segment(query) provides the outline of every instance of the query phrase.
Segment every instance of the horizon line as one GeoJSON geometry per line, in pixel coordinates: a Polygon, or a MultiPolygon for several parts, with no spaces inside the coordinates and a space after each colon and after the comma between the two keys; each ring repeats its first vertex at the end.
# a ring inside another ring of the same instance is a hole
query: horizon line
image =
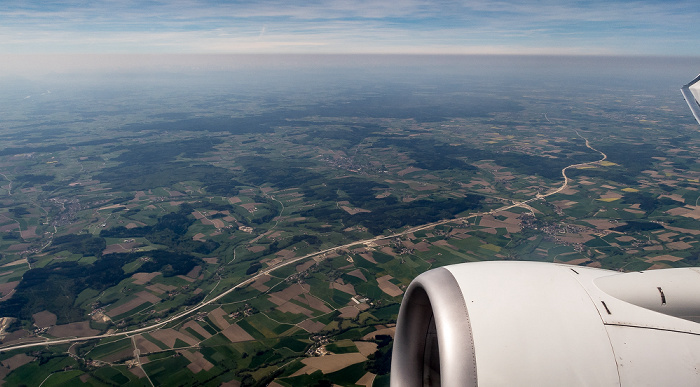
{"type": "MultiPolygon", "coordinates": [[[[640,55],[636,54],[590,53],[526,53],[522,52],[510,53],[501,52],[491,53],[374,53],[292,53],[286,52],[278,53],[121,53],[0,53],[0,73],[3,77],[17,75],[25,77],[42,76],[50,74],[65,74],[79,72],[89,73],[151,71],[220,71],[255,68],[335,67],[388,66],[403,67],[421,65],[458,65],[460,61],[477,60],[496,61],[500,58],[509,58],[534,61],[541,60],[578,61],[587,68],[591,60],[601,60],[610,62],[623,61],[667,62],[676,60],[683,62],[699,60],[700,56],[663,55],[655,54],[640,55]]],[[[623,63],[626,67],[632,63],[623,63]]]]}

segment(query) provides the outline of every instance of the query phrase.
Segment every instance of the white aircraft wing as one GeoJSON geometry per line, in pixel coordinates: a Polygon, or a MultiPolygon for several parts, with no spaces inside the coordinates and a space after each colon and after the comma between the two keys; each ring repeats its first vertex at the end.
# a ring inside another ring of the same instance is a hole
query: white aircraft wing
{"type": "Polygon", "coordinates": [[[693,114],[697,122],[700,124],[700,75],[687,84],[682,87],[681,91],[693,114]]]}

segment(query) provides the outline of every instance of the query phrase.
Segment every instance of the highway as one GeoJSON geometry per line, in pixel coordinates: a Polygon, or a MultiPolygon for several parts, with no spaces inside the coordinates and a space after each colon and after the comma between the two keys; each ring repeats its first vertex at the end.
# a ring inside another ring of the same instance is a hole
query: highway
{"type": "Polygon", "coordinates": [[[566,174],[566,169],[597,164],[607,159],[607,155],[591,146],[588,139],[582,136],[576,131],[578,136],[584,139],[588,148],[601,154],[602,158],[596,161],[569,165],[561,170],[564,181],[560,187],[545,194],[537,194],[533,198],[508,205],[486,212],[475,213],[464,217],[442,220],[418,226],[390,235],[384,235],[329,248],[291,259],[261,271],[209,300],[204,300],[196,306],[178,313],[171,317],[145,327],[121,332],[116,332],[93,336],[49,339],[39,340],[27,343],[0,346],[0,352],[43,346],[56,345],[123,336],[127,337],[159,329],[165,325],[190,315],[205,307],[221,299],[237,289],[241,288],[270,273],[283,267],[297,263],[304,260],[342,249],[349,249],[355,246],[364,245],[370,245],[380,240],[391,239],[418,231],[432,228],[436,226],[454,222],[458,222],[489,214],[494,214],[517,207],[527,207],[527,203],[543,199],[561,192],[568,187],[569,179],[566,174]]]}

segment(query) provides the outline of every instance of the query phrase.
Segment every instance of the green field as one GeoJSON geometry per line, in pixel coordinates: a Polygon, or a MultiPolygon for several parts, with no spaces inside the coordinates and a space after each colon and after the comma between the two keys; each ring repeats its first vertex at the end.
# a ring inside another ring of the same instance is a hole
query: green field
{"type": "MultiPolygon", "coordinates": [[[[469,73],[465,64],[443,74],[428,68],[403,66],[346,73],[341,69],[307,73],[298,80],[281,82],[288,74],[251,75],[249,86],[236,83],[245,76],[222,72],[215,81],[171,73],[116,80],[102,79],[92,86],[55,79],[46,81],[67,92],[24,101],[1,97],[5,113],[0,118],[0,287],[6,300],[0,303],[0,316],[13,318],[1,347],[66,332],[84,335],[139,332],[151,343],[142,348],[143,368],[155,385],[219,385],[233,380],[247,386],[276,382],[293,387],[327,382],[350,386],[376,365],[370,360],[325,375],[319,372],[292,377],[311,353],[322,348],[341,354],[360,351],[353,342],[395,323],[403,293],[414,278],[427,270],[447,265],[487,260],[517,260],[555,262],[627,271],[699,265],[700,250],[696,208],[700,194],[700,136],[676,91],[640,82],[630,73],[602,86],[600,79],[566,68],[539,78],[508,71],[508,78],[469,73]],[[110,312],[137,299],[146,302],[117,316],[110,312]],[[582,162],[590,164],[566,169],[569,185],[563,189],[562,169],[582,162]],[[254,282],[238,287],[245,280],[270,270],[254,282]],[[206,306],[201,305],[232,289],[236,289],[206,306]]],[[[147,385],[147,379],[135,371],[132,339],[119,336],[77,344],[72,348],[31,347],[24,352],[33,359],[6,374],[5,385],[147,385]]],[[[388,375],[378,374],[374,385],[386,385],[388,375]]]]}

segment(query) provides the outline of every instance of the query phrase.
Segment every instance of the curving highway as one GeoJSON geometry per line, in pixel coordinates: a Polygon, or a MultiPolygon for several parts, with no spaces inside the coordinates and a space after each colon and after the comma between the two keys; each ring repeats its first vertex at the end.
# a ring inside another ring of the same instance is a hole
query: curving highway
{"type": "Polygon", "coordinates": [[[92,336],[67,338],[47,339],[4,346],[0,346],[0,352],[41,346],[56,345],[122,336],[127,337],[159,329],[165,325],[190,315],[204,307],[217,301],[239,288],[243,287],[255,281],[260,277],[268,274],[278,269],[310,258],[341,249],[348,249],[354,246],[363,245],[369,245],[377,241],[399,237],[414,232],[457,221],[464,221],[479,216],[496,213],[518,207],[528,208],[527,203],[543,199],[558,193],[567,188],[570,180],[566,174],[566,169],[597,164],[607,159],[607,155],[591,146],[588,139],[582,136],[576,131],[577,135],[585,140],[586,146],[590,149],[601,154],[602,158],[596,161],[569,165],[561,170],[564,181],[560,187],[545,194],[536,194],[533,198],[501,207],[487,212],[478,212],[464,217],[442,220],[418,226],[390,235],[384,235],[329,248],[292,259],[261,271],[255,275],[244,280],[231,288],[208,300],[204,300],[196,306],[178,313],[169,318],[145,327],[121,332],[116,332],[92,336]]]}

